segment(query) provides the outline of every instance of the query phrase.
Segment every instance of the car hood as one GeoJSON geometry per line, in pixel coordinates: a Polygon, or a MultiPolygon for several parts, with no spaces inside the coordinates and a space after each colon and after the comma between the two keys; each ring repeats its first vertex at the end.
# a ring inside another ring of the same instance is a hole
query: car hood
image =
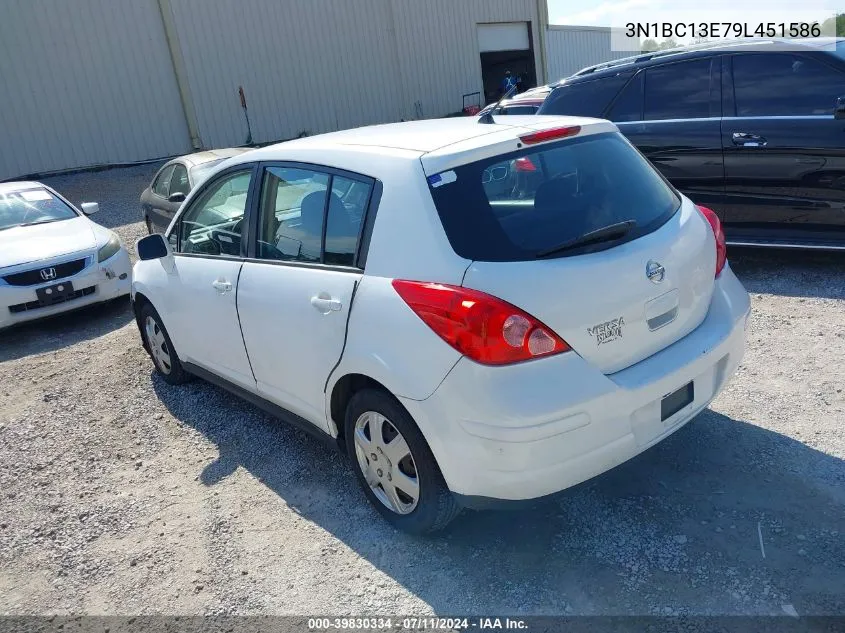
{"type": "Polygon", "coordinates": [[[0,268],[28,263],[83,251],[89,252],[108,239],[108,230],[98,226],[83,216],[76,218],[37,225],[16,227],[0,231],[0,268]]]}

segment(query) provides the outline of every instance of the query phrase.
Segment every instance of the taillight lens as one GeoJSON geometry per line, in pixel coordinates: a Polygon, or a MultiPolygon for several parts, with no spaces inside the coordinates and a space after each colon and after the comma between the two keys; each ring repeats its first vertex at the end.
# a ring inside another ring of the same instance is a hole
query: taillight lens
{"type": "Polygon", "coordinates": [[[491,365],[504,365],[569,351],[570,346],[549,328],[527,313],[504,301],[482,292],[457,286],[419,281],[395,280],[391,283],[396,291],[415,313],[437,334],[460,353],[479,363],[491,365]]]}
{"type": "Polygon", "coordinates": [[[536,165],[527,157],[522,157],[515,160],[514,163],[515,170],[518,172],[536,172],[537,170],[536,165]]]}
{"type": "Polygon", "coordinates": [[[721,222],[719,218],[715,212],[708,208],[703,206],[697,205],[698,209],[710,224],[716,239],[716,266],[715,277],[718,277],[722,271],[726,263],[726,244],[725,237],[721,222]]]}
{"type": "Polygon", "coordinates": [[[568,126],[566,127],[554,128],[540,131],[519,137],[522,142],[527,145],[531,145],[578,135],[581,130],[581,126],[568,126]]]}

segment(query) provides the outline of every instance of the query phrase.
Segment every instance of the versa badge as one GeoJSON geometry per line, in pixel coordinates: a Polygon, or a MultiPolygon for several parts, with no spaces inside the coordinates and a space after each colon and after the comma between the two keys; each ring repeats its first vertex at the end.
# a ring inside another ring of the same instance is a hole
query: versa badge
{"type": "Polygon", "coordinates": [[[601,323],[587,329],[588,334],[596,339],[597,345],[601,345],[622,338],[622,327],[624,324],[624,320],[621,316],[617,318],[603,323],[601,323]]]}

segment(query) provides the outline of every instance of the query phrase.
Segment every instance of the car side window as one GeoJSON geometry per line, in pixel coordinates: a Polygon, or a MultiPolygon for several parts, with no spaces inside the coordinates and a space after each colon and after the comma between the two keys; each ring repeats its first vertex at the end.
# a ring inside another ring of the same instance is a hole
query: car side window
{"type": "Polygon", "coordinates": [[[176,164],[173,170],[170,185],[169,194],[180,193],[187,195],[190,191],[190,187],[187,170],[183,164],[176,164]]]}
{"type": "Polygon", "coordinates": [[[347,266],[353,266],[361,226],[372,188],[369,183],[309,169],[273,166],[266,168],[262,185],[257,250],[258,258],[282,261],[296,261],[347,266]]]}
{"type": "Polygon", "coordinates": [[[539,114],[571,115],[596,117],[602,114],[619,91],[626,83],[633,73],[629,71],[608,77],[560,86],[551,93],[539,110],[539,114]]]}
{"type": "Polygon", "coordinates": [[[241,249],[241,235],[252,171],[249,169],[228,174],[210,183],[192,202],[190,206],[179,218],[179,252],[185,254],[196,254],[216,256],[239,256],[241,249]]]}
{"type": "Polygon", "coordinates": [[[367,183],[339,176],[333,176],[331,189],[332,193],[327,216],[324,256],[324,263],[336,265],[353,266],[360,231],[372,187],[367,183]]]}
{"type": "Polygon", "coordinates": [[[175,165],[170,165],[159,173],[152,186],[152,191],[157,195],[166,198],[168,197],[170,184],[175,165]]]}
{"type": "Polygon", "coordinates": [[[710,114],[711,92],[711,58],[706,58],[670,64],[647,69],[645,79],[644,113],[642,118],[647,121],[654,120],[708,118],[710,114]]]}
{"type": "Polygon", "coordinates": [[[836,98],[845,94],[845,73],[840,72],[810,57],[786,53],[736,54],[732,59],[736,116],[794,116],[833,115],[836,98]]]}
{"type": "Polygon", "coordinates": [[[612,121],[617,122],[625,122],[638,121],[642,120],[643,110],[643,90],[645,73],[640,72],[632,79],[619,95],[611,108],[607,118],[612,121]]]}

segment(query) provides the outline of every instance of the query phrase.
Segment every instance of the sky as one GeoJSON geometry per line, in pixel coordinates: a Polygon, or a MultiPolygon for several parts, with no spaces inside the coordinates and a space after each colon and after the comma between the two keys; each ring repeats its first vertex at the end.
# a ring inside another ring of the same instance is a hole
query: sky
{"type": "Polygon", "coordinates": [[[548,0],[550,24],[561,24],[595,26],[621,26],[628,22],[650,23],[655,22],[699,22],[704,21],[761,23],[823,20],[845,10],[845,1],[840,0],[610,0],[548,0]]]}

